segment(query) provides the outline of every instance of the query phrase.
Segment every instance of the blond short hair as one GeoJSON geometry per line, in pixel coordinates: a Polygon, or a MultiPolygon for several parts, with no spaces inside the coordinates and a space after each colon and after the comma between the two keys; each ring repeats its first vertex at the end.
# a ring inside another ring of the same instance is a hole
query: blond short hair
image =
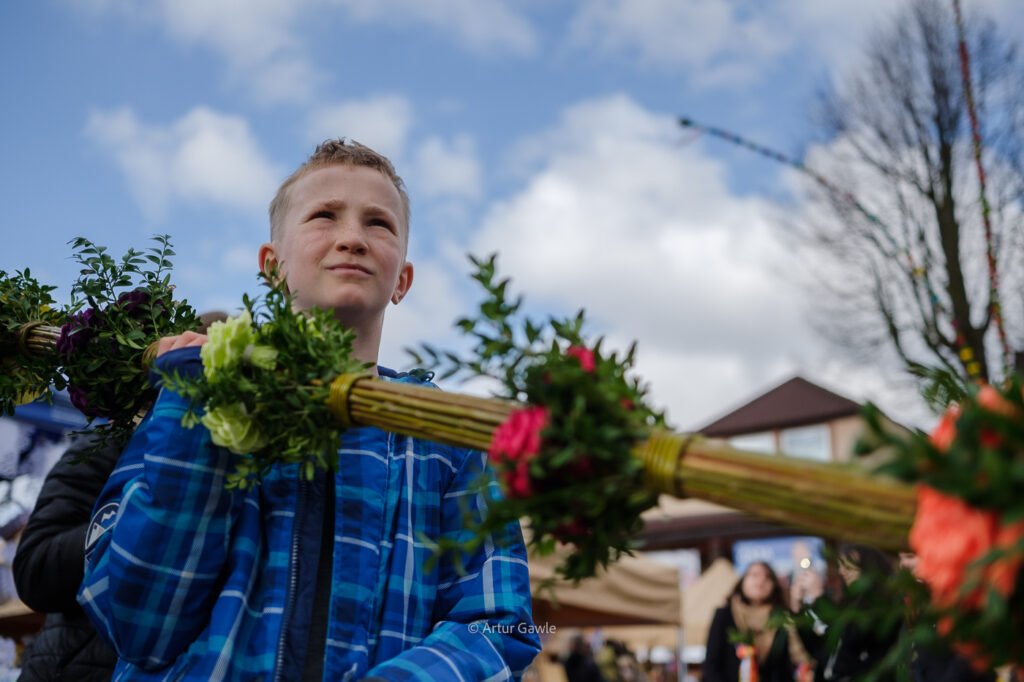
{"type": "Polygon", "coordinates": [[[393,183],[401,198],[406,227],[408,231],[411,215],[410,202],[403,180],[397,173],[392,163],[387,157],[356,141],[346,138],[328,139],[319,144],[307,160],[301,165],[282,183],[270,204],[269,209],[271,240],[276,241],[280,236],[283,229],[283,222],[288,206],[288,190],[300,179],[310,172],[324,168],[339,165],[361,166],[379,171],[393,183]]]}

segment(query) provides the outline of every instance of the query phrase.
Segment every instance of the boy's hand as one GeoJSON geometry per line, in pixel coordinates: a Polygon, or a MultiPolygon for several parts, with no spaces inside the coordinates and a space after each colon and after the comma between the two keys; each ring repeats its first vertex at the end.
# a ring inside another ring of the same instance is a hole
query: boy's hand
{"type": "Polygon", "coordinates": [[[180,335],[164,337],[158,341],[156,353],[156,358],[170,351],[192,346],[201,346],[208,341],[208,335],[187,331],[180,335]]]}

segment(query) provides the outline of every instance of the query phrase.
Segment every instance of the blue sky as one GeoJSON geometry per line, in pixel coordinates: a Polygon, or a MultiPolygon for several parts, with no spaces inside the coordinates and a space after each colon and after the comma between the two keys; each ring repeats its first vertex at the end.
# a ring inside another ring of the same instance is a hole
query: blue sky
{"type": "MultiPolygon", "coordinates": [[[[858,398],[887,399],[877,372],[843,362],[810,331],[783,234],[786,213],[802,211],[792,174],[722,143],[677,129],[673,118],[683,114],[734,130],[798,156],[814,141],[807,121],[816,90],[853,67],[867,31],[893,11],[886,0],[754,3],[705,0],[176,0],[22,0],[0,5],[0,140],[0,184],[4,189],[2,270],[25,268],[65,292],[75,274],[66,241],[83,234],[119,253],[157,233],[171,234],[178,252],[175,278],[183,295],[201,309],[238,307],[243,291],[256,292],[255,253],[267,233],[265,208],[276,186],[325,136],[351,136],[390,154],[409,185],[413,206],[411,258],[418,269],[413,291],[386,323],[382,363],[405,366],[402,347],[416,341],[451,343],[450,324],[474,304],[465,254],[500,251],[504,270],[538,310],[569,312],[585,306],[593,317],[593,330],[620,345],[640,340],[640,370],[677,425],[694,427],[797,372],[858,398]]],[[[1022,24],[1010,0],[978,2],[1010,25],[1022,24]]]]}

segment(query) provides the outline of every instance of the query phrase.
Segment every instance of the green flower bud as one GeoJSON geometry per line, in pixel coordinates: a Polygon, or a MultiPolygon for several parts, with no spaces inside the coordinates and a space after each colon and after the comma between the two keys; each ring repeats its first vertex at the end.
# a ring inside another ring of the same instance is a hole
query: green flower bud
{"type": "Polygon", "coordinates": [[[243,311],[240,315],[223,322],[214,322],[208,330],[209,341],[202,346],[200,354],[204,365],[204,374],[208,380],[213,381],[219,373],[229,370],[241,361],[247,349],[255,340],[251,317],[248,311],[243,311]]]}
{"type": "Polygon", "coordinates": [[[276,366],[276,360],[278,353],[275,349],[269,346],[257,345],[253,344],[246,347],[244,355],[245,361],[250,365],[264,369],[273,370],[276,366]]]}
{"type": "Polygon", "coordinates": [[[249,415],[243,402],[217,408],[206,413],[202,418],[202,423],[210,431],[213,442],[239,454],[248,454],[258,450],[266,444],[265,438],[249,415]]]}

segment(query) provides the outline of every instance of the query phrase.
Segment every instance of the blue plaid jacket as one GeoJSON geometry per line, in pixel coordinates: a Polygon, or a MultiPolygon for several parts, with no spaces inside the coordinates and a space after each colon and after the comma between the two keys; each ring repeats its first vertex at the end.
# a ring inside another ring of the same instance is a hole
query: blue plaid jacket
{"type": "MultiPolygon", "coordinates": [[[[486,466],[484,455],[364,427],[344,433],[335,485],[333,585],[329,595],[315,594],[316,554],[322,531],[325,488],[300,479],[296,465],[277,466],[254,489],[229,491],[223,486],[233,455],[212,443],[205,427],[184,430],[179,424],[187,404],[175,393],[163,389],[153,409],[132,438],[98,501],[87,539],[86,570],[78,601],[121,657],[113,680],[300,680],[313,600],[329,599],[323,680],[358,680],[365,676],[396,680],[517,680],[539,650],[532,623],[526,554],[518,525],[508,527],[504,537],[489,537],[458,571],[448,560],[426,567],[432,541],[466,537],[464,513],[484,514],[484,500],[473,484],[486,466]]],[[[171,352],[159,359],[163,368],[189,372],[202,371],[197,348],[171,352]]]]}

